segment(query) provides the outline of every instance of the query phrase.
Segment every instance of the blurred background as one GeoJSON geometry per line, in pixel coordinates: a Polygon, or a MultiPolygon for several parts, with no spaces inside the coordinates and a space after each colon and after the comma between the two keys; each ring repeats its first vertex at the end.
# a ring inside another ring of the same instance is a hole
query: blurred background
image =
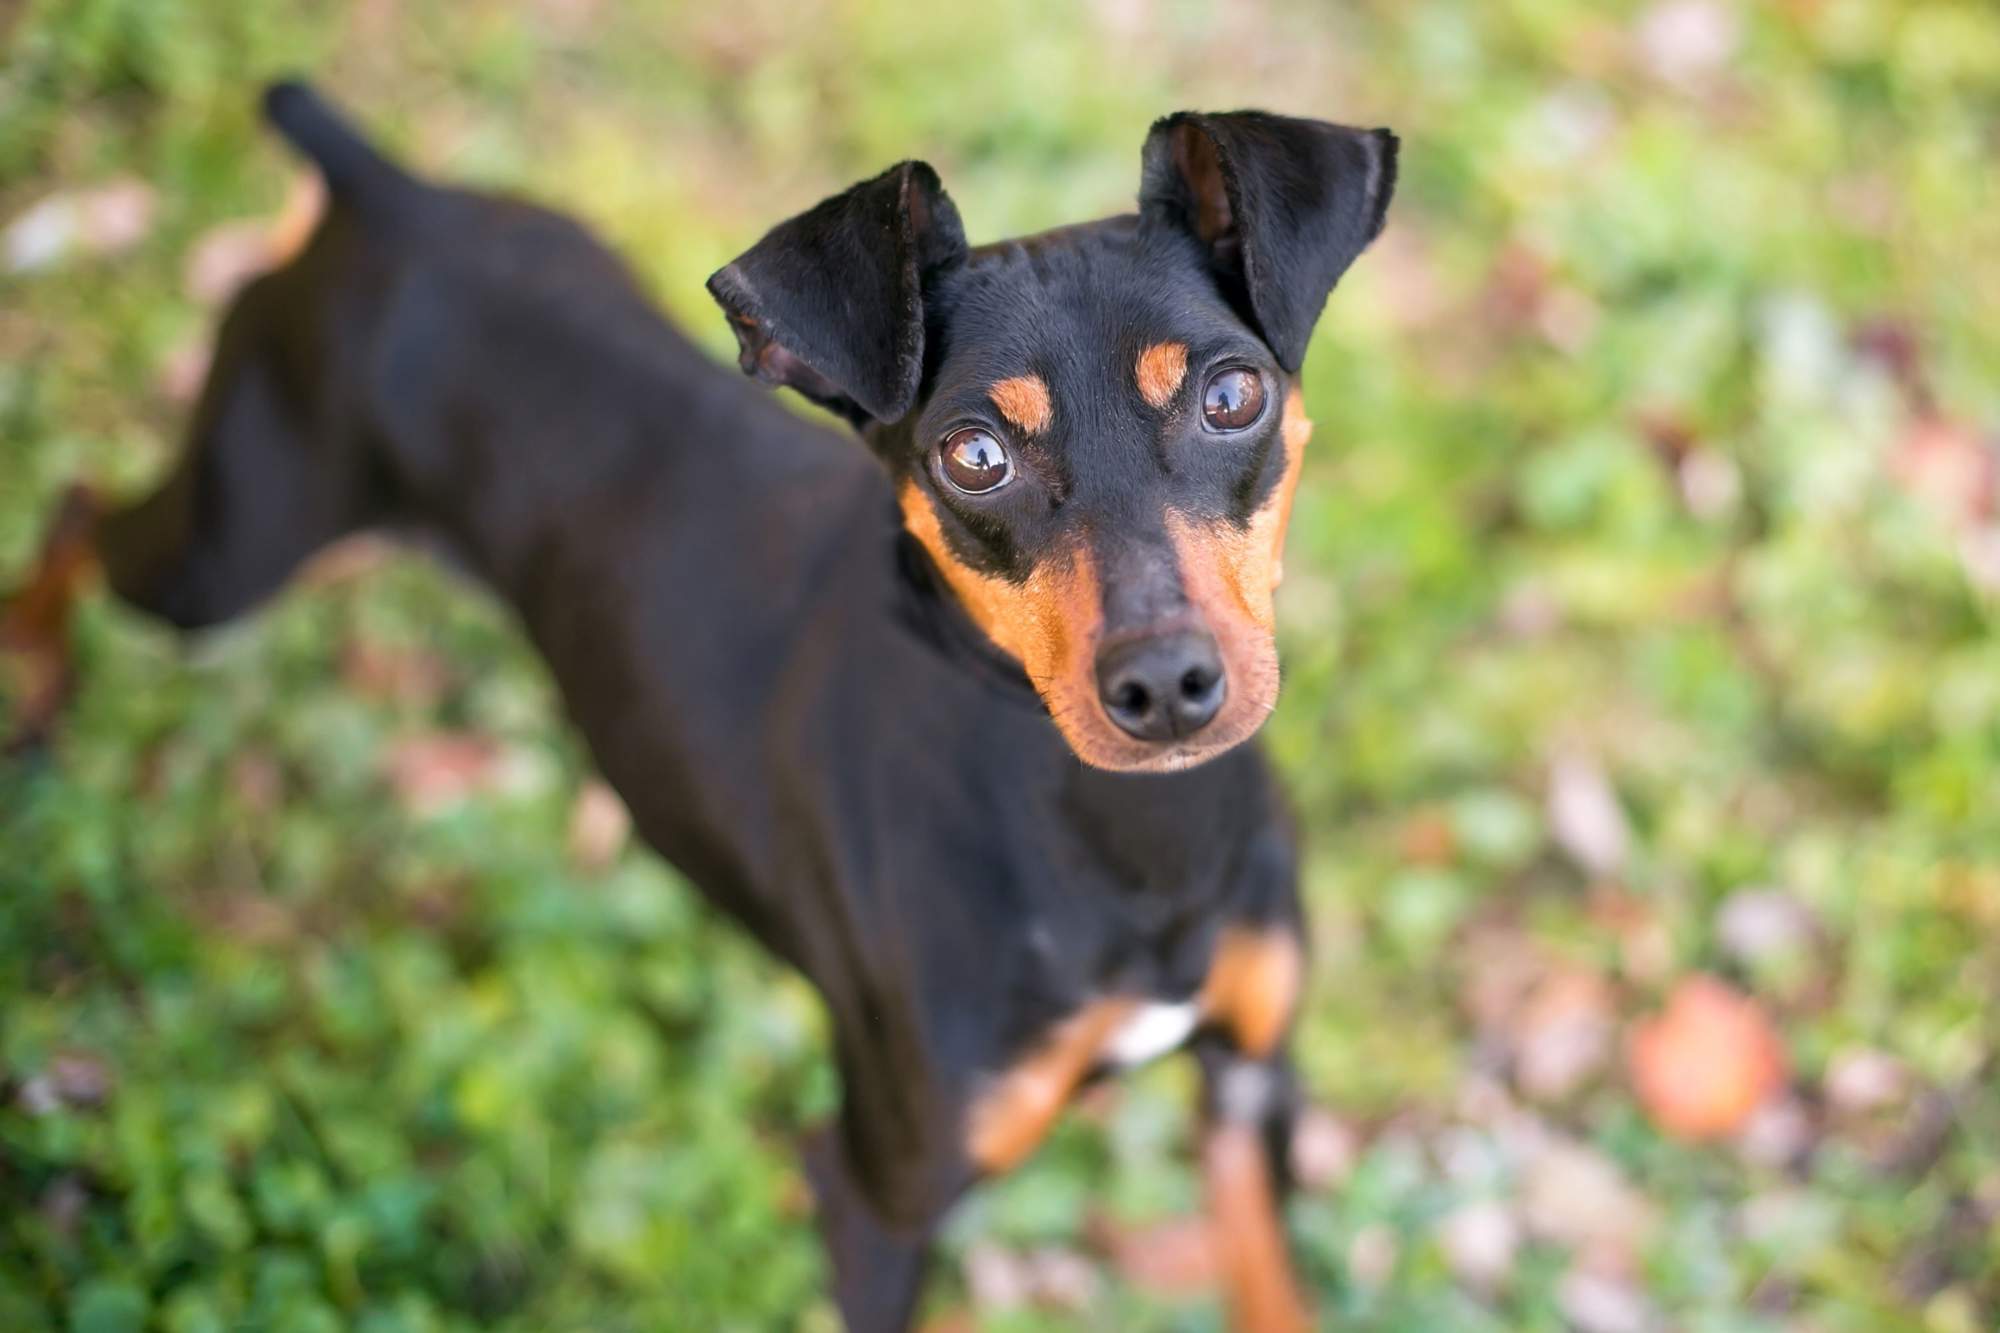
{"type": "MultiPolygon", "coordinates": [[[[1397,129],[1405,149],[1389,231],[1336,292],[1305,372],[1313,440],[1280,605],[1288,687],[1268,734],[1304,817],[1316,975],[1299,1043],[1311,1095],[1291,1222],[1327,1322],[1342,1329],[1973,1333],[2000,1327],[2000,23],[1990,3],[1499,0],[931,5],[409,0],[291,6],[188,0],[29,0],[0,7],[0,588],[18,579],[66,482],[142,490],[173,457],[220,302],[264,257],[297,168],[253,120],[264,78],[307,70],[423,169],[572,209],[618,246],[683,326],[720,355],[732,349],[700,281],[777,220],[905,155],[935,163],[978,241],[1129,208],[1146,125],[1172,108],[1256,105],[1397,129]]],[[[548,681],[500,609],[421,560],[361,547],[194,652],[100,598],[81,614],[82,695],[50,755],[0,761],[0,1329],[29,1331],[834,1329],[791,1135],[833,1100],[816,1003],[642,851],[562,724],[548,681]]],[[[1090,1098],[1030,1167],[960,1209],[928,1309],[934,1331],[1221,1327],[1188,1152],[1189,1071],[1172,1062],[1090,1098]]]]}

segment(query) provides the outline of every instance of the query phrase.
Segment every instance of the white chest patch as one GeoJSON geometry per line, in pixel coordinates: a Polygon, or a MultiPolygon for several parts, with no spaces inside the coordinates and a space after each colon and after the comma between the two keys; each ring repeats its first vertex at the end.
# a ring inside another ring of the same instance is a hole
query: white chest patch
{"type": "Polygon", "coordinates": [[[1179,1048],[1193,1032],[1199,1019],[1199,1006],[1194,1000],[1176,1003],[1154,1002],[1141,1006],[1107,1038],[1101,1053],[1106,1062],[1122,1068],[1139,1065],[1179,1048]]]}

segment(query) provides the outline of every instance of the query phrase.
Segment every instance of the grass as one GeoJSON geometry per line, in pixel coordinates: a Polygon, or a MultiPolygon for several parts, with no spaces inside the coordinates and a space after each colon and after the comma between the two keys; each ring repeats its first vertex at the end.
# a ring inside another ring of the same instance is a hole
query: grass
{"type": "MultiPolygon", "coordinates": [[[[682,324],[720,354],[729,340],[699,283],[776,219],[905,155],[933,161],[979,240],[1126,207],[1145,125],[1170,108],[1254,104],[1396,127],[1406,147],[1390,232],[1336,293],[1306,369],[1313,442],[1281,599],[1287,694],[1268,731],[1307,827],[1316,973],[1299,1052],[1319,1114],[1292,1226],[1325,1315],[1338,1328],[1971,1332],[2000,1322],[2000,552],[1993,473],[2000,418],[2000,27],[1978,2],[1594,5],[1564,0],[1211,8],[1156,0],[981,7],[397,0],[304,9],[173,0],[31,0],[0,20],[0,220],[125,179],[151,190],[128,232],[0,277],[0,587],[23,567],[60,488],[75,476],[139,490],[175,451],[186,375],[216,311],[190,260],[226,224],[275,210],[292,167],[252,118],[259,80],[309,69],[426,169],[560,203],[615,240],[682,324]],[[1749,995],[1783,1042],[1783,1085],[1737,1133],[1690,1144],[1634,1093],[1627,1037],[1697,973],[1749,995]]],[[[407,558],[326,577],[195,652],[101,600],[78,626],[84,693],[54,754],[0,769],[0,1328],[28,1330],[832,1329],[790,1136],[833,1099],[815,1002],[606,821],[543,673],[496,607],[407,558]]],[[[984,1329],[1217,1329],[1218,1302],[1115,1260],[1197,1206],[1186,1158],[1187,1071],[1164,1066],[1087,1105],[1030,1166],[956,1215],[931,1312],[984,1329]]]]}

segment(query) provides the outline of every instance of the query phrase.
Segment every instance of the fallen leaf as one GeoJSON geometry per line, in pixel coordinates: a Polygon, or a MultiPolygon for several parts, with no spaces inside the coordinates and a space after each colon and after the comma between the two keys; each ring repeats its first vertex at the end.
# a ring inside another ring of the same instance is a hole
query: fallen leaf
{"type": "Polygon", "coordinates": [[[1208,1218],[1187,1217],[1168,1220],[1137,1229],[1107,1228],[1105,1237],[1114,1267],[1127,1282],[1156,1294],[1189,1295],[1211,1289],[1220,1278],[1220,1258],[1208,1218]]]}
{"type": "Polygon", "coordinates": [[[48,196],[14,218],[0,234],[0,262],[12,273],[33,272],[50,267],[75,254],[107,256],[135,247],[150,232],[156,209],[156,191],[137,177],[122,177],[95,187],[48,196]]]}
{"type": "Polygon", "coordinates": [[[1725,69],[1739,47],[1741,23],[1733,10],[1715,0],[1664,0],[1643,12],[1635,28],[1636,46],[1644,66],[1662,82],[1685,88],[1696,86],[1725,69]]]}
{"type": "Polygon", "coordinates": [[[1902,488],[1957,533],[1972,531],[1993,518],[2000,503],[2000,454],[1970,424],[1930,413],[1917,416],[1903,433],[1889,457],[1889,471],[1902,488]]]}
{"type": "Polygon", "coordinates": [[[1355,1285],[1364,1288],[1377,1288],[1387,1282],[1393,1274],[1400,1254],[1400,1243],[1394,1231],[1382,1223],[1371,1223],[1360,1228],[1351,1239],[1347,1254],[1348,1273],[1355,1285]]]}
{"type": "Polygon", "coordinates": [[[1071,1250],[1045,1245],[1029,1254],[1030,1289],[1032,1298],[1038,1306],[1070,1311],[1082,1310],[1094,1302],[1102,1285],[1097,1269],[1083,1256],[1071,1250]]]}
{"type": "Polygon", "coordinates": [[[1445,866],[1452,863],[1457,853],[1454,825],[1446,812],[1436,808],[1428,808],[1417,812],[1405,819],[1397,831],[1398,850],[1403,859],[1412,864],[1428,866],[1445,866]]]}
{"type": "Polygon", "coordinates": [[[1661,1326],[1658,1314],[1638,1289],[1627,1280],[1577,1267],[1566,1274],[1557,1288],[1557,1302],[1564,1316],[1577,1333],[1652,1333],[1661,1326]]]}
{"type": "Polygon", "coordinates": [[[1551,830],[1559,846],[1587,872],[1602,879],[1614,876],[1624,867],[1629,851],[1629,831],[1624,812],[1602,767],[1591,757],[1573,753],[1559,756],[1552,766],[1547,800],[1551,830]]]}
{"type": "Polygon", "coordinates": [[[1030,1283],[1027,1262],[1018,1252],[991,1241],[980,1241],[968,1246],[963,1261],[963,1271],[970,1297],[977,1308],[988,1311],[1001,1311],[1017,1308],[1025,1304],[1028,1298],[1030,1283]]]}
{"type": "Polygon", "coordinates": [[[1513,1047],[1515,1081],[1524,1093],[1537,1100],[1552,1101],[1569,1096],[1604,1065],[1612,1049],[1613,1017],[1610,988],[1600,975],[1578,968],[1564,968],[1547,976],[1534,987],[1514,1024],[1513,1047]]]}
{"type": "Polygon", "coordinates": [[[1761,1006],[1714,977],[1694,976],[1677,984],[1662,1014],[1635,1027],[1628,1049],[1629,1070],[1637,1096],[1653,1120],[1666,1134],[1689,1139],[1711,1139],[1740,1133],[1756,1110],[1782,1087],[1787,1073],[1782,1044],[1761,1006]]]}
{"type": "Polygon", "coordinates": [[[1354,1129],[1322,1107],[1308,1107],[1298,1118],[1293,1131],[1290,1150],[1290,1167],[1298,1187],[1310,1191],[1327,1191],[1344,1182],[1351,1173],[1358,1155],[1358,1139],[1354,1129]]]}
{"type": "Polygon", "coordinates": [[[1752,1164],[1773,1169],[1787,1168],[1800,1161],[1812,1148],[1815,1135],[1813,1119],[1803,1104],[1796,1096],[1768,1099],[1752,1113],[1738,1138],[1737,1148],[1742,1157],[1752,1164]]]}
{"type": "Polygon", "coordinates": [[[385,758],[385,768],[392,787],[407,809],[420,816],[438,814],[493,786],[501,756],[500,746],[489,737],[460,733],[435,733],[404,739],[391,746],[385,758]]]}
{"type": "Polygon", "coordinates": [[[1438,1230],[1440,1247],[1453,1274],[1463,1283],[1485,1292],[1500,1286],[1511,1276],[1520,1241],[1520,1226],[1510,1209],[1496,1200],[1482,1200],[1462,1206],[1445,1217],[1438,1230]]]}
{"type": "Polygon", "coordinates": [[[1724,952],[1742,963],[1759,964],[1802,952],[1811,942],[1817,929],[1813,914],[1802,903],[1781,889],[1760,886],[1737,890],[1726,899],[1717,914],[1715,927],[1718,942],[1724,952]]]}
{"type": "Polygon", "coordinates": [[[1611,1272],[1630,1270],[1655,1225],[1655,1211],[1612,1160],[1591,1146],[1569,1140],[1556,1140],[1546,1145],[1529,1164],[1520,1199],[1521,1217],[1532,1235],[1570,1248],[1595,1269],[1611,1272]]]}
{"type": "Polygon", "coordinates": [[[1509,925],[1488,925],[1475,928],[1460,951],[1465,978],[1460,993],[1464,1007],[1481,1033],[1503,1044],[1509,1041],[1518,1014],[1549,965],[1533,938],[1509,925]]]}
{"type": "Polygon", "coordinates": [[[1899,1104],[1907,1098],[1911,1083],[1906,1066],[1895,1056],[1873,1048],[1851,1047],[1837,1052],[1829,1062],[1823,1083],[1828,1105],[1837,1112],[1850,1115],[1865,1114],[1899,1104]]]}
{"type": "Polygon", "coordinates": [[[427,650],[397,647],[358,634],[341,645],[341,675],[344,684],[352,691],[370,698],[396,703],[414,711],[427,711],[434,706],[451,683],[450,667],[439,654],[427,650]]]}
{"type": "Polygon", "coordinates": [[[1653,898],[1607,885],[1591,895],[1589,906],[1590,925],[1618,943],[1620,971],[1629,979],[1650,984],[1661,982],[1674,968],[1675,948],[1671,930],[1653,898]]]}
{"type": "Polygon", "coordinates": [[[1694,517],[1706,522],[1718,522],[1734,512],[1742,494],[1741,472],[1734,460],[1720,451],[1699,446],[1690,450],[1681,460],[1677,469],[1677,478],[1683,502],[1694,517]]]}
{"type": "Polygon", "coordinates": [[[572,858],[587,871],[601,871],[615,861],[628,842],[631,830],[631,818],[624,803],[602,779],[590,779],[583,784],[573,804],[568,832],[568,845],[572,858]]]}
{"type": "Polygon", "coordinates": [[[1095,1268],[1079,1254],[1051,1246],[1023,1252],[985,1241],[968,1248],[965,1261],[967,1283],[976,1306],[993,1311],[1016,1309],[1030,1304],[1073,1311],[1093,1302],[1101,1285],[1095,1268]]]}

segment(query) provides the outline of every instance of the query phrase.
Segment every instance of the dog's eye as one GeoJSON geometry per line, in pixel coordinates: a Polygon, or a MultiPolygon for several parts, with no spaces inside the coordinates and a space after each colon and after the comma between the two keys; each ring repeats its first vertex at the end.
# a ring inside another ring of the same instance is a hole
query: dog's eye
{"type": "Polygon", "coordinates": [[[1247,427],[1261,416],[1265,397],[1262,379],[1255,371],[1242,367],[1230,367],[1219,371],[1209,378],[1203,394],[1203,415],[1209,426],[1217,431],[1236,431],[1247,427]]]}
{"type": "Polygon", "coordinates": [[[946,478],[956,489],[969,494],[979,494],[991,491],[1006,483],[1012,476],[1011,461],[1000,443],[989,431],[976,427],[966,427],[953,432],[940,446],[941,468],[946,478]]]}

